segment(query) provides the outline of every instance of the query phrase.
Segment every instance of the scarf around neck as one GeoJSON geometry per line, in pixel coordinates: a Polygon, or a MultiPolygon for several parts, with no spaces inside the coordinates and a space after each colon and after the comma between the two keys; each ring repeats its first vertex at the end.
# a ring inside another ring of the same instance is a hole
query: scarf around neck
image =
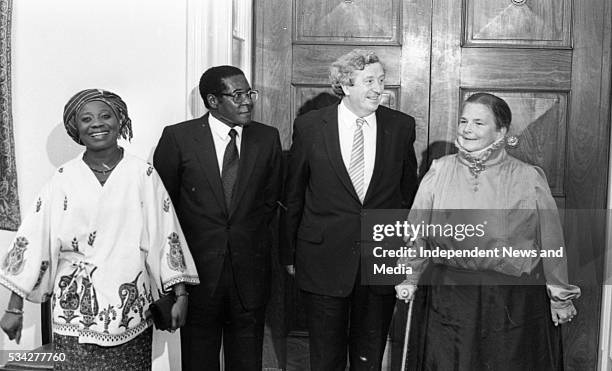
{"type": "Polygon", "coordinates": [[[455,141],[455,145],[458,149],[458,158],[467,165],[473,175],[477,177],[480,173],[486,169],[488,160],[497,156],[493,156],[499,154],[505,149],[506,138],[502,137],[488,146],[478,151],[469,151],[462,146],[456,138],[455,141]]]}

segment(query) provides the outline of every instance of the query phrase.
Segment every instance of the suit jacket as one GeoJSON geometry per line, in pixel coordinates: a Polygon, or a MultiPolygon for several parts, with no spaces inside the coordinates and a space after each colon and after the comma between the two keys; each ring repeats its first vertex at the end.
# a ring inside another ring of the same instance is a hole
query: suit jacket
{"type": "Polygon", "coordinates": [[[226,208],[219,167],[207,114],[203,117],[166,127],[163,132],[154,154],[154,165],[162,179],[171,197],[200,277],[201,285],[190,290],[204,290],[197,292],[198,296],[210,297],[214,292],[220,276],[226,254],[230,254],[239,296],[248,310],[264,305],[269,293],[271,233],[269,227],[279,199],[281,176],[281,148],[278,131],[272,127],[253,122],[243,128],[238,173],[231,206],[226,208]]]}
{"type": "MultiPolygon", "coordinates": [[[[285,201],[287,208],[284,224],[286,241],[282,244],[281,259],[282,264],[295,264],[297,282],[301,289],[317,294],[340,297],[347,297],[353,289],[360,262],[360,216],[362,209],[397,209],[410,207],[417,189],[417,166],[413,143],[415,139],[415,125],[413,117],[380,105],[376,112],[377,126],[376,153],[373,174],[362,206],[354,189],[341,155],[338,127],[338,104],[297,117],[294,124],[293,142],[289,159],[288,173],[285,191],[285,201]]],[[[393,286],[375,288],[378,293],[393,293],[393,286]]]]}

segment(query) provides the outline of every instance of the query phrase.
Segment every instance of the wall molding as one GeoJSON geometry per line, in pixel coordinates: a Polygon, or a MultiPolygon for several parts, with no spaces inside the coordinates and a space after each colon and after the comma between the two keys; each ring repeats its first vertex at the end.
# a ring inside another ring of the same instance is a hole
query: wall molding
{"type": "Polygon", "coordinates": [[[187,99],[186,116],[189,119],[202,116],[206,111],[199,94],[198,87],[199,80],[203,72],[208,68],[216,65],[231,64],[232,58],[232,1],[198,0],[187,0],[187,43],[186,90],[187,99]]]}

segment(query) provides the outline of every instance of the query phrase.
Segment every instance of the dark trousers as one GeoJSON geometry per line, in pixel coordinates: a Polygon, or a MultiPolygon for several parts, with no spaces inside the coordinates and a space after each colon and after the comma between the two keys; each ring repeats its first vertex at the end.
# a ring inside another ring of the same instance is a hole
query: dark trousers
{"type": "Polygon", "coordinates": [[[200,295],[196,286],[190,293],[187,323],[181,330],[181,344],[182,370],[220,370],[219,358],[221,341],[223,339],[225,362],[225,370],[237,370],[242,371],[255,370],[260,371],[262,367],[262,355],[265,306],[252,310],[245,310],[239,298],[229,257],[226,256],[223,270],[217,287],[212,297],[207,297],[200,295]]]}
{"type": "Polygon", "coordinates": [[[346,367],[347,355],[347,345],[349,349],[350,370],[380,370],[390,323],[393,312],[395,301],[395,295],[380,295],[375,293],[366,286],[361,285],[358,278],[352,293],[349,297],[334,297],[316,294],[303,291],[305,301],[309,334],[311,371],[344,371],[346,367]]]}

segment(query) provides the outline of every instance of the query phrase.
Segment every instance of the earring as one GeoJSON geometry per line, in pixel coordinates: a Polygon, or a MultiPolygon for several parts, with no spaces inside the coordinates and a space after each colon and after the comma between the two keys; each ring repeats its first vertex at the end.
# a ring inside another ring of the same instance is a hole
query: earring
{"type": "Polygon", "coordinates": [[[518,141],[519,142],[517,137],[513,135],[506,137],[506,144],[512,147],[516,147],[518,145],[518,141]]]}

